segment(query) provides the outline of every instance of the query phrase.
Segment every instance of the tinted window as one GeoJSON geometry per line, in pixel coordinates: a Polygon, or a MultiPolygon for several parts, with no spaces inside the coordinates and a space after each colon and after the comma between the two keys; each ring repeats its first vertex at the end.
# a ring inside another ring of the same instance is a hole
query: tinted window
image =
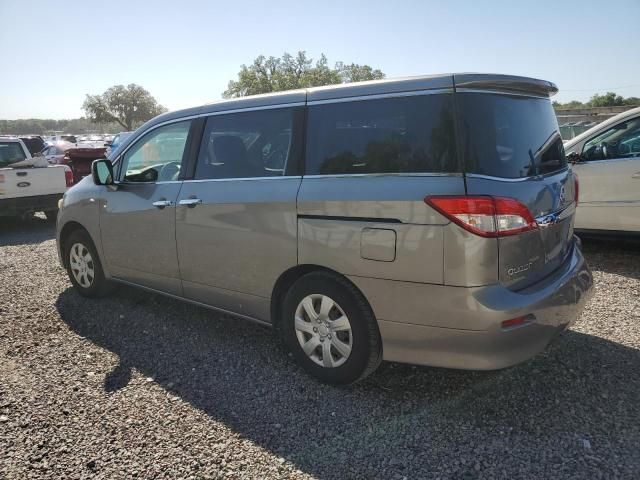
{"type": "Polygon", "coordinates": [[[0,142],[0,167],[6,167],[14,163],[24,160],[26,157],[24,152],[20,144],[16,142],[0,142]]]}
{"type": "Polygon", "coordinates": [[[638,117],[618,124],[600,134],[587,142],[583,149],[583,158],[588,161],[621,158],[627,158],[640,157],[640,117],[638,117]]]}
{"type": "Polygon", "coordinates": [[[41,138],[37,137],[21,137],[21,139],[29,151],[33,155],[41,151],[45,146],[44,142],[41,138]]]}
{"type": "Polygon", "coordinates": [[[461,152],[468,172],[506,178],[518,178],[554,172],[566,166],[565,154],[555,115],[550,100],[521,96],[478,93],[457,93],[457,102],[459,115],[461,152]]]}
{"type": "Polygon", "coordinates": [[[195,174],[196,179],[246,178],[284,175],[293,150],[293,123],[294,109],[274,109],[212,116],[207,119],[195,174]]]}
{"type": "Polygon", "coordinates": [[[125,154],[123,160],[124,180],[130,182],[141,182],[172,181],[177,180],[181,169],[185,147],[191,123],[190,121],[183,121],[157,128],[146,134],[131,147],[125,154]]]}
{"type": "Polygon", "coordinates": [[[455,159],[452,98],[450,94],[435,94],[337,103],[311,106],[308,114],[307,159],[306,174],[407,173],[436,172],[458,172],[455,159]]]}

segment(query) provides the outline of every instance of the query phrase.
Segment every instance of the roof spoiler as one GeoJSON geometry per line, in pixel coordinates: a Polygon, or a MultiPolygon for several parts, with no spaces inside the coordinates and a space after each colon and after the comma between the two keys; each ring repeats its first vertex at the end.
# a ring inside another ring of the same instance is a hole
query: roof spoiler
{"type": "Polygon", "coordinates": [[[558,90],[557,86],[552,82],[526,77],[505,75],[475,74],[456,74],[453,76],[455,89],[471,89],[497,91],[538,95],[539,96],[550,97],[556,94],[558,90]]]}

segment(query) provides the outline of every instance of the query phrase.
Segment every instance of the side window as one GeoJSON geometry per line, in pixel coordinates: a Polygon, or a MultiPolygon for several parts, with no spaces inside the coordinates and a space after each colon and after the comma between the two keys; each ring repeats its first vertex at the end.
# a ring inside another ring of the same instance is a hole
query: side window
{"type": "Polygon", "coordinates": [[[461,171],[457,166],[454,144],[454,118],[451,94],[436,94],[334,103],[310,106],[308,111],[307,160],[306,173],[311,175],[326,174],[426,173],[454,172],[461,171]]]}
{"type": "Polygon", "coordinates": [[[18,162],[24,160],[26,157],[25,153],[22,147],[19,143],[15,142],[0,142],[0,168],[9,166],[10,164],[18,162]]]}
{"type": "Polygon", "coordinates": [[[638,117],[615,125],[587,142],[584,146],[582,156],[586,161],[603,160],[619,158],[627,158],[640,157],[640,117],[638,117]]]}
{"type": "Polygon", "coordinates": [[[182,167],[183,158],[191,121],[182,121],[157,128],[142,136],[125,154],[122,161],[121,174],[124,181],[131,182],[156,182],[177,180],[182,167]]]}
{"type": "Polygon", "coordinates": [[[195,179],[253,178],[284,175],[294,150],[294,118],[295,110],[291,108],[262,110],[212,116],[207,119],[195,173],[195,179]]]}

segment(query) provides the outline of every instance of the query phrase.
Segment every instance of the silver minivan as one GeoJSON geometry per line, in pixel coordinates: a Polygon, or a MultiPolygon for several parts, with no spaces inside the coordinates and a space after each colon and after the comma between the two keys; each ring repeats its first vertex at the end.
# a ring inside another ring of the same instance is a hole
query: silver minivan
{"type": "Polygon", "coordinates": [[[592,290],[592,277],[572,231],[579,186],[567,164],[550,97],[558,90],[553,83],[524,77],[480,74],[448,74],[323,87],[229,100],[162,115],[144,124],[105,160],[94,161],[92,174],[65,194],[56,226],[60,259],[78,293],[90,297],[104,295],[114,282],[133,285],[272,326],[298,361],[310,373],[327,383],[352,383],[373,372],[382,360],[464,369],[497,369],[516,364],[538,353],[579,315],[592,290]]]}

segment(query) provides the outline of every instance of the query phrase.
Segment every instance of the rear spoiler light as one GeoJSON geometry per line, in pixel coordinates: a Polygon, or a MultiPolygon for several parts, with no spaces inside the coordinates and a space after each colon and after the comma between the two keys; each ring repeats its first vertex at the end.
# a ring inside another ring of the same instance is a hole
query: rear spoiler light
{"type": "Polygon", "coordinates": [[[453,222],[470,232],[486,238],[493,238],[513,235],[537,229],[538,225],[528,208],[516,199],[503,197],[481,196],[428,196],[423,201],[453,222]]]}

